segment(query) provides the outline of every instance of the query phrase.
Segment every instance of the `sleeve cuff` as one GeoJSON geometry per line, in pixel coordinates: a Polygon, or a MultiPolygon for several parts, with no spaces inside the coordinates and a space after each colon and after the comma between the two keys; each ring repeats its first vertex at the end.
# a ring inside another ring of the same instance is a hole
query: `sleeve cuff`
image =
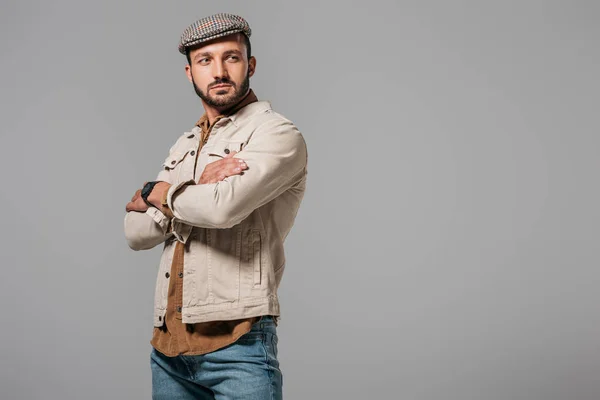
{"type": "Polygon", "coordinates": [[[164,191],[161,200],[162,209],[161,210],[164,215],[168,218],[172,219],[174,216],[172,212],[167,203],[167,199],[168,191],[164,191]]]}
{"type": "Polygon", "coordinates": [[[164,215],[161,211],[154,207],[149,207],[146,211],[145,213],[151,217],[161,228],[164,234],[165,233],[166,233],[171,221],[168,217],[164,215]]]}
{"type": "Polygon", "coordinates": [[[196,184],[195,180],[192,179],[187,181],[182,182],[177,185],[171,185],[171,186],[167,192],[166,199],[166,203],[168,208],[171,213],[173,213],[174,209],[173,204],[173,198],[177,191],[178,191],[182,188],[189,185],[194,185],[196,184]]]}

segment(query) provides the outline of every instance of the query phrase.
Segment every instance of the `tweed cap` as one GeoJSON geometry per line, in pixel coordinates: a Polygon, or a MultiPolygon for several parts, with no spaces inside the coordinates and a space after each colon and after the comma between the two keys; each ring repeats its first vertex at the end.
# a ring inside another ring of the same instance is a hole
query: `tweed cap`
{"type": "Polygon", "coordinates": [[[249,38],[251,34],[251,30],[246,20],[239,16],[232,14],[224,13],[221,13],[202,18],[195,22],[185,29],[181,37],[178,49],[180,53],[185,54],[188,47],[196,45],[216,38],[240,32],[245,34],[249,38]]]}

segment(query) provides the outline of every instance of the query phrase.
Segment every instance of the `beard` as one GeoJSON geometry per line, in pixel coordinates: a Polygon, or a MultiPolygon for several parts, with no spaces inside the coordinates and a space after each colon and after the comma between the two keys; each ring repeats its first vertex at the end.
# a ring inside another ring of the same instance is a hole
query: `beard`
{"type": "MultiPolygon", "coordinates": [[[[232,81],[226,78],[215,80],[210,86],[214,86],[222,84],[226,84],[231,85],[233,92],[225,95],[220,95],[216,96],[208,94],[210,91],[210,87],[206,93],[201,90],[195,82],[192,75],[192,84],[197,95],[208,105],[217,108],[228,108],[233,106],[243,99],[247,92],[250,86],[249,78],[249,71],[239,87],[232,81]]],[[[218,93],[219,89],[216,90],[218,93]]]]}

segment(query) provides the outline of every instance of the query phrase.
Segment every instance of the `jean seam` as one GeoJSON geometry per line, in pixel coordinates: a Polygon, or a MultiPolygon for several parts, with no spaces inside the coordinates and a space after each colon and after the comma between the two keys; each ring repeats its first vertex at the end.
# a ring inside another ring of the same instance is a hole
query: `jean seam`
{"type": "Polygon", "coordinates": [[[267,370],[269,382],[270,400],[274,400],[273,379],[270,362],[269,361],[268,351],[267,347],[265,343],[267,339],[267,333],[263,333],[263,339],[261,343],[265,352],[265,361],[267,365],[267,370]]]}

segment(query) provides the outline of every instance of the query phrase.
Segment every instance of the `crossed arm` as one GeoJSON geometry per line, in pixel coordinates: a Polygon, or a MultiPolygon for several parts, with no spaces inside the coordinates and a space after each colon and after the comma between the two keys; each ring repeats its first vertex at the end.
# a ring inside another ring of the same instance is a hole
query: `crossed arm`
{"type": "MultiPolygon", "coordinates": [[[[159,183],[155,185],[147,200],[153,205],[148,205],[141,196],[141,189],[137,190],[126,207],[125,226],[125,235],[130,247],[135,250],[150,249],[166,240],[172,233],[171,221],[173,214],[169,208],[164,206],[168,192],[171,186],[169,174],[165,169],[158,174],[156,179],[159,183]]],[[[233,159],[234,151],[225,158],[211,163],[206,166],[199,180],[199,184],[214,183],[224,179],[228,176],[241,173],[248,166],[239,158],[233,159]]]]}
{"type": "Polygon", "coordinates": [[[152,248],[166,239],[169,235],[170,217],[189,225],[201,227],[225,229],[236,225],[248,216],[251,212],[275,198],[290,188],[303,176],[307,160],[306,145],[300,132],[288,121],[272,120],[259,127],[243,150],[227,158],[207,165],[198,183],[192,180],[173,185],[166,178],[162,171],[157,178],[166,182],[157,184],[147,200],[155,207],[148,207],[139,196],[139,189],[126,208],[128,212],[125,219],[125,232],[129,246],[136,250],[152,248]],[[168,206],[163,208],[161,200],[166,200],[168,206]]]}

